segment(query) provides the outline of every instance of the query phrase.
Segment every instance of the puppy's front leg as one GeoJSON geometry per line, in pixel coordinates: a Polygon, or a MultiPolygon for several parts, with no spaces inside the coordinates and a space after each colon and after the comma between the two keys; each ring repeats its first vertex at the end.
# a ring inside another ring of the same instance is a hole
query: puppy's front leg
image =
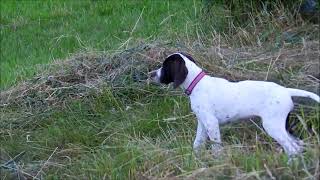
{"type": "Polygon", "coordinates": [[[208,136],[207,135],[206,130],[203,124],[199,119],[198,121],[197,130],[195,139],[193,144],[193,148],[196,154],[200,154],[199,153],[201,147],[205,142],[208,136]]]}
{"type": "Polygon", "coordinates": [[[202,112],[197,113],[198,120],[202,123],[210,140],[213,144],[212,143],[212,148],[214,155],[219,153],[221,150],[221,139],[219,126],[219,122],[217,118],[213,115],[211,113],[204,111],[200,111],[202,112]]]}

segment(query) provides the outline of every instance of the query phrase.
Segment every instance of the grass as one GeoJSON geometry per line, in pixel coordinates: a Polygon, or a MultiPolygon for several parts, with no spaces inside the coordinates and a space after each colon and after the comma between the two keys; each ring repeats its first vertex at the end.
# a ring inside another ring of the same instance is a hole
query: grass
{"type": "Polygon", "coordinates": [[[196,118],[191,112],[188,98],[179,91],[147,84],[145,80],[145,73],[159,64],[168,53],[178,50],[189,51],[195,58],[201,67],[217,76],[225,77],[232,80],[248,79],[269,80],[291,87],[297,87],[314,91],[318,91],[317,76],[320,72],[309,67],[319,65],[319,41],[316,26],[293,16],[278,5],[282,19],[277,14],[261,12],[246,22],[246,26],[236,26],[231,17],[222,17],[221,13],[231,13],[222,6],[215,7],[218,11],[207,19],[201,10],[202,5],[200,1],[61,1],[1,1],[1,87],[0,110],[1,114],[0,133],[0,171],[2,179],[13,179],[20,176],[37,179],[176,179],[316,179],[319,175],[320,140],[319,135],[319,107],[313,104],[303,105],[299,103],[291,119],[301,121],[295,129],[296,134],[307,143],[306,151],[291,164],[287,164],[288,158],[279,146],[262,130],[258,121],[222,126],[223,150],[220,156],[212,155],[209,149],[203,151],[199,158],[194,155],[192,145],[195,135],[196,118]],[[4,164],[13,159],[14,163],[4,164]]]}
{"type": "Polygon", "coordinates": [[[49,0],[45,2],[39,1],[1,1],[1,17],[0,21],[1,27],[1,79],[0,86],[2,89],[11,85],[27,77],[34,75],[36,65],[52,62],[52,61],[66,58],[70,54],[86,49],[93,49],[101,51],[107,51],[120,49],[124,49],[133,45],[140,40],[153,40],[157,38],[165,38],[162,40],[168,40],[184,32],[186,23],[196,21],[200,2],[186,1],[177,2],[171,1],[105,1],[91,1],[87,0],[81,1],[63,1],[49,0]],[[181,6],[191,7],[183,10],[181,6]]]}
{"type": "MultiPolygon", "coordinates": [[[[132,102],[122,102],[123,98],[116,97],[119,92],[104,91],[101,95],[68,103],[64,109],[54,110],[45,113],[23,118],[26,122],[15,127],[13,123],[11,128],[5,128],[1,138],[3,157],[16,155],[25,150],[26,154],[20,161],[25,163],[20,165],[24,171],[35,175],[40,169],[45,172],[43,175],[48,178],[103,178],[120,179],[150,177],[165,177],[176,176],[187,177],[192,176],[207,177],[226,177],[231,178],[242,177],[269,177],[265,169],[270,167],[272,175],[279,178],[298,176],[302,177],[314,176],[316,171],[312,168],[316,166],[314,159],[319,155],[317,148],[320,144],[313,138],[308,140],[312,145],[302,158],[306,163],[291,167],[287,165],[287,157],[280,151],[278,146],[260,130],[248,123],[222,127],[224,146],[225,150],[222,156],[213,158],[206,150],[201,159],[196,158],[193,153],[191,145],[195,134],[194,128],[196,119],[190,112],[188,101],[184,96],[170,96],[158,97],[162,94],[147,94],[149,98],[139,98],[139,104],[132,102]],[[121,105],[121,109],[128,107],[124,112],[111,106],[115,101],[121,105]],[[195,172],[204,167],[203,172],[195,172]],[[110,103],[110,96],[115,97],[110,103]],[[43,163],[48,159],[48,164],[43,163]]],[[[6,178],[10,177],[6,170],[6,178]]],[[[317,122],[320,118],[314,117],[317,122]]]]}

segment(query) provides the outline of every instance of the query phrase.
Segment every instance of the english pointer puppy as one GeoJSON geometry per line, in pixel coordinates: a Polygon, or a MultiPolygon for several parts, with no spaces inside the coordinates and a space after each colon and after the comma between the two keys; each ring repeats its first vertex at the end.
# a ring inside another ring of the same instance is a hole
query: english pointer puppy
{"type": "Polygon", "coordinates": [[[289,112],[293,110],[294,105],[292,100],[292,96],[296,96],[307,97],[319,102],[319,96],[308,91],[284,87],[272,82],[256,81],[249,80],[237,82],[230,82],[224,79],[206,75],[202,69],[196,65],[194,60],[190,55],[183,53],[175,53],[168,56],[163,63],[161,68],[150,72],[150,77],[152,81],[165,84],[173,83],[173,88],[182,87],[189,97],[191,102],[191,108],[198,119],[196,136],[193,145],[194,150],[197,152],[201,146],[206,140],[208,136],[213,143],[213,150],[221,143],[221,139],[219,125],[224,123],[231,122],[241,119],[248,119],[251,117],[260,117],[265,131],[269,135],[283,147],[286,153],[290,156],[298,154],[302,151],[302,141],[297,139],[289,134],[286,129],[286,122],[289,112]]]}

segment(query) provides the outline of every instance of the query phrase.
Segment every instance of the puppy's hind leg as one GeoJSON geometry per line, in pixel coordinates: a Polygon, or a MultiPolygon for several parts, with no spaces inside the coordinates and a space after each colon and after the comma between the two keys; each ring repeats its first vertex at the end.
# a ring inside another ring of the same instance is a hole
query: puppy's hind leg
{"type": "Polygon", "coordinates": [[[297,120],[293,122],[289,121],[293,119],[290,119],[290,114],[292,113],[289,113],[286,119],[286,129],[291,139],[297,143],[298,145],[303,146],[306,144],[301,140],[298,138],[294,136],[293,132],[295,125],[296,127],[299,122],[298,120],[297,120]]]}
{"type": "Polygon", "coordinates": [[[263,125],[263,127],[267,133],[269,135],[275,140],[283,147],[285,151],[289,156],[293,156],[298,154],[302,151],[302,147],[298,144],[296,140],[291,137],[290,136],[285,127],[286,117],[262,117],[263,125]]]}

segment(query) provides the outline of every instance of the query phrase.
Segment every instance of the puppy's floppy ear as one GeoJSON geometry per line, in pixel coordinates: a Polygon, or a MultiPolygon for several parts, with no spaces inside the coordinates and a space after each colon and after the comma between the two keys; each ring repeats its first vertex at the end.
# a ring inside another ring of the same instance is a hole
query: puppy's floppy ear
{"type": "Polygon", "coordinates": [[[182,84],[186,78],[188,73],[188,71],[185,65],[185,63],[183,59],[180,55],[176,54],[173,54],[166,59],[163,64],[160,80],[161,83],[169,84],[169,83],[173,82],[173,87],[176,88],[182,84]]]}
{"type": "Polygon", "coordinates": [[[186,68],[184,60],[180,59],[182,60],[176,60],[176,63],[174,69],[175,67],[175,73],[173,83],[173,87],[176,88],[180,86],[185,80],[187,76],[188,72],[187,68],[186,68]]]}

